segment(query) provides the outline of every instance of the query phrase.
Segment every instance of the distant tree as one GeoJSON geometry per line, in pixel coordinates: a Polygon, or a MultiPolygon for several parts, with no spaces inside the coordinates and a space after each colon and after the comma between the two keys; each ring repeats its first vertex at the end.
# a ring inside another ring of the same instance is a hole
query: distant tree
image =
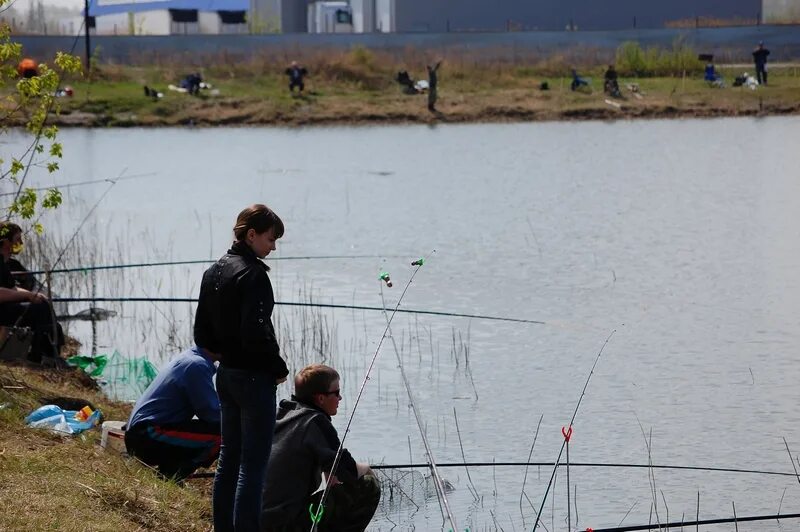
{"type": "MultiPolygon", "coordinates": [[[[64,75],[81,72],[81,62],[79,58],[59,51],[50,65],[46,63],[39,63],[37,75],[27,78],[19,75],[18,66],[23,57],[22,45],[13,40],[8,26],[4,23],[0,28],[0,135],[8,134],[10,125],[15,126],[23,125],[30,138],[30,143],[17,154],[0,153],[0,191],[13,194],[8,201],[0,205],[0,219],[14,218],[28,220],[38,233],[43,229],[39,221],[42,210],[58,208],[62,200],[60,192],[54,188],[41,193],[26,185],[27,175],[32,168],[45,168],[50,174],[59,170],[59,160],[63,157],[62,146],[57,140],[58,127],[46,124],[51,113],[59,113],[60,107],[56,95],[64,75]]],[[[10,0],[0,0],[0,12],[9,4],[10,0]]]]}

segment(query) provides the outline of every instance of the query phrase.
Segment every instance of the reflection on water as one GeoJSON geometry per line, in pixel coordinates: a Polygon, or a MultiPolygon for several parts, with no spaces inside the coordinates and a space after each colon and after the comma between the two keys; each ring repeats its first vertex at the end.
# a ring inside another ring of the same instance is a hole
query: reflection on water
{"type": "MultiPolygon", "coordinates": [[[[437,462],[522,461],[528,457],[539,418],[544,416],[532,456],[533,461],[553,461],[593,360],[612,328],[617,330],[598,365],[577,416],[570,446],[570,461],[675,464],[792,471],[782,437],[796,453],[800,448],[797,346],[800,333],[799,167],[798,118],[366,128],[63,131],[66,158],[58,183],[154,172],[154,176],[117,182],[87,224],[85,257],[101,261],[217,258],[225,250],[236,213],[249,202],[264,201],[281,214],[288,228],[276,255],[364,255],[368,258],[271,261],[278,300],[381,306],[378,272],[389,271],[396,286],[385,291],[392,307],[413,270],[409,262],[436,249],[409,289],[402,307],[523,318],[546,322],[538,325],[435,316],[398,316],[393,330],[437,462]],[[104,253],[89,254],[92,242],[104,245],[104,253]]],[[[739,516],[776,513],[785,491],[782,513],[792,513],[796,478],[645,469],[571,468],[572,528],[617,526],[694,517],[700,493],[700,518],[732,517],[732,501],[739,516]]],[[[386,322],[379,312],[277,308],[284,346],[297,362],[326,359],[341,369],[346,398],[335,421],[341,429],[386,322]]],[[[462,529],[531,529],[552,469],[533,466],[527,471],[518,467],[470,468],[473,491],[463,468],[442,469],[455,489],[448,497],[462,529]]],[[[389,464],[426,461],[390,342],[386,342],[354,420],[347,444],[355,456],[389,464]]],[[[110,304],[121,316],[99,326],[100,349],[147,355],[156,361],[191,340],[192,304],[110,304]]],[[[94,296],[196,296],[203,265],[96,273],[94,296]]],[[[407,476],[415,494],[400,495],[402,480],[383,504],[374,529],[438,529],[443,521],[436,499],[425,496],[425,470],[407,476]]],[[[89,185],[65,189],[65,208],[45,222],[53,232],[69,236],[106,188],[89,185]]],[[[566,471],[560,469],[542,518],[548,530],[566,529],[566,471]]],[[[86,345],[91,344],[89,328],[71,327],[86,345]]],[[[748,525],[747,530],[778,530],[775,522],[748,525]]],[[[49,184],[51,177],[35,175],[31,183],[49,184]]]]}

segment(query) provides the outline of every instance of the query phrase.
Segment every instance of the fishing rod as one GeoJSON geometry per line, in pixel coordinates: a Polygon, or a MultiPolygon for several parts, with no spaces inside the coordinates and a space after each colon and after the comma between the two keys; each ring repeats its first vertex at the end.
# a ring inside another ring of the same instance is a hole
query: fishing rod
{"type": "MultiPolygon", "coordinates": [[[[539,325],[544,325],[548,323],[543,321],[504,317],[475,314],[468,314],[451,312],[411,309],[398,309],[393,312],[402,313],[467,318],[539,325]]],[[[163,298],[141,297],[113,298],[106,297],[76,298],[60,297],[62,298],[53,298],[53,301],[62,302],[163,302],[186,303],[196,303],[198,298],[163,298]]],[[[352,305],[276,301],[275,305],[306,307],[314,307],[351,310],[382,311],[383,309],[379,307],[352,305]]]]}
{"type": "MultiPolygon", "coordinates": [[[[23,190],[24,185],[35,157],[41,147],[41,141],[45,125],[55,102],[56,98],[52,97],[48,103],[45,112],[45,117],[39,125],[34,136],[35,138],[34,142],[29,146],[27,151],[19,158],[20,160],[30,155],[26,164],[21,178],[18,183],[16,191],[12,194],[14,198],[11,205],[16,204],[23,190]]],[[[86,21],[85,17],[72,44],[69,54],[72,55],[79,39],[81,30],[85,27],[86,21]]],[[[55,317],[55,312],[51,304],[49,307],[50,313],[53,318],[52,338],[56,338],[57,330],[56,332],[57,324],[55,317]]],[[[14,327],[18,327],[23,318],[31,306],[29,305],[23,311],[14,323],[14,327]]],[[[4,349],[12,335],[7,335],[0,346],[0,351],[4,349]]],[[[56,94],[60,89],[63,78],[59,77],[56,94]]],[[[112,182],[109,188],[101,198],[101,201],[115,183],[112,182]]],[[[99,202],[91,209],[90,214],[94,211],[99,202]]],[[[79,228],[85,223],[85,218],[79,228]]],[[[66,247],[61,254],[63,256],[66,247]]]]}
{"type": "MultiPolygon", "coordinates": [[[[381,282],[380,288],[381,300],[384,311],[383,313],[387,321],[387,328],[395,353],[401,376],[408,396],[409,402],[417,424],[427,457],[429,461],[427,465],[430,469],[442,513],[444,519],[445,515],[450,522],[453,531],[459,531],[458,527],[449,504],[441,477],[438,472],[437,466],[427,438],[420,414],[415,401],[413,395],[395,339],[391,331],[389,317],[387,313],[383,288],[383,282],[386,282],[388,286],[391,286],[388,273],[383,273],[380,278],[381,282]]],[[[424,263],[424,259],[419,259],[416,263],[421,267],[424,263]]]]}
{"type": "MultiPolygon", "coordinates": [[[[121,264],[115,265],[99,265],[57,269],[43,270],[24,272],[30,274],[80,273],[93,271],[123,269],[151,267],[162,266],[169,266],[203,264],[211,264],[217,261],[210,259],[201,259],[197,260],[169,261],[142,263],[121,264]]],[[[269,257],[271,261],[276,260],[323,260],[346,259],[398,258],[397,256],[375,255],[309,255],[303,256],[269,257]]]]}
{"type": "Polygon", "coordinates": [[[345,441],[367,383],[390,327],[391,323],[398,311],[400,305],[416,275],[422,266],[422,261],[414,261],[419,262],[412,273],[399,298],[388,321],[387,325],[382,334],[363,379],[354,403],[353,407],[343,434],[328,477],[325,482],[325,486],[316,511],[313,511],[313,504],[309,507],[309,511],[312,523],[310,532],[316,532],[324,511],[324,505],[327,499],[331,485],[332,480],[341,459],[345,441]]]}
{"type": "Polygon", "coordinates": [[[800,518],[800,513],[784,514],[757,516],[738,517],[676,522],[661,524],[656,523],[645,525],[636,525],[615,527],[598,529],[592,528],[587,528],[586,531],[599,532],[630,532],[660,529],[681,528],[685,526],[700,526],[731,523],[789,519],[796,519],[800,518]]]}
{"type": "MultiPolygon", "coordinates": [[[[795,473],[763,470],[699,466],[661,465],[617,463],[571,462],[570,467],[596,468],[647,469],[676,470],[699,471],[745,474],[757,474],[762,475],[796,477],[795,473]]],[[[509,461],[495,462],[471,462],[449,463],[437,463],[437,468],[478,467],[498,467],[553,466],[564,467],[566,463],[542,462],[529,462],[509,461]]],[[[429,463],[420,463],[394,464],[380,464],[370,465],[371,470],[379,470],[416,469],[429,468],[429,463]]],[[[192,478],[200,478],[213,477],[213,473],[199,473],[192,478]]]]}
{"type": "MultiPolygon", "coordinates": [[[[100,204],[116,184],[116,181],[109,181],[109,186],[93,206],[73,233],[67,243],[61,251],[52,266],[53,268],[58,265],[69,248],[85,224],[100,204]]],[[[122,177],[126,170],[124,168],[119,177],[122,177]]]]}
{"type": "MultiPolygon", "coordinates": [[[[101,179],[57,185],[47,186],[32,188],[29,190],[38,191],[56,189],[60,190],[64,189],[93,184],[113,182],[125,180],[136,179],[146,177],[151,177],[159,174],[155,172],[149,172],[151,173],[135,174],[123,177],[101,179]]],[[[0,193],[0,197],[5,197],[15,195],[14,191],[7,193],[0,193]]]]}
{"type": "MultiPolygon", "coordinates": [[[[606,346],[613,335],[615,334],[616,330],[612,331],[603,344],[596,357],[585,383],[568,426],[568,430],[572,432],[572,427],[581,403],[587,389],[595,368],[606,346]]],[[[535,532],[540,521],[540,517],[555,476],[563,451],[569,440],[566,435],[563,441],[545,492],[538,512],[537,512],[533,530],[535,532]]]]}
{"type": "MultiPolygon", "coordinates": [[[[602,468],[629,468],[700,471],[734,473],[753,474],[796,477],[794,472],[785,472],[747,469],[714,467],[694,466],[662,465],[611,463],[571,462],[569,467],[602,468]]],[[[511,467],[534,466],[553,466],[564,467],[566,463],[542,462],[523,462],[511,461],[509,462],[476,462],[444,463],[436,464],[440,468],[471,467],[511,467]]],[[[408,464],[387,464],[369,465],[373,469],[412,469],[429,467],[427,463],[410,463],[408,464]]]]}

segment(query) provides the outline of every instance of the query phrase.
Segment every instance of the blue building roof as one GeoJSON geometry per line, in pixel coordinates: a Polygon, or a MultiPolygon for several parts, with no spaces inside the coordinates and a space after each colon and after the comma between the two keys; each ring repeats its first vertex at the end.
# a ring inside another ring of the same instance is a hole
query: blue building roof
{"type": "Polygon", "coordinates": [[[115,0],[89,0],[89,16],[99,16],[123,13],[133,13],[158,10],[173,9],[187,9],[203,11],[247,11],[249,7],[249,0],[155,0],[135,2],[127,2],[115,0]]]}

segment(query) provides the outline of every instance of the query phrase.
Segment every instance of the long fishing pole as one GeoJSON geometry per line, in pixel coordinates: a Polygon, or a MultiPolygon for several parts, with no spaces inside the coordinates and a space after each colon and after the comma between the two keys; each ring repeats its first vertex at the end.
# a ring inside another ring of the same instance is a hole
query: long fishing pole
{"type": "MultiPolygon", "coordinates": [[[[65,246],[61,251],[54,264],[57,265],[82,228],[85,223],[116,183],[112,180],[109,186],[90,210],[81,222],[65,246]]],[[[52,318],[52,334],[51,338],[54,339],[57,337],[57,322],[53,305],[51,300],[48,306],[49,312],[52,318]]],[[[13,326],[18,327],[25,315],[32,306],[28,305],[24,309],[15,322],[13,326]]],[[[0,352],[5,347],[12,335],[7,335],[0,347],[0,352]]],[[[41,290],[38,289],[33,292],[37,293],[41,290]]],[[[124,169],[122,173],[126,171],[124,169]]]]}
{"type": "MultiPolygon", "coordinates": [[[[469,314],[450,312],[413,309],[397,309],[393,312],[402,313],[454,317],[460,317],[485,320],[542,325],[546,326],[547,322],[535,320],[474,314],[469,314]]],[[[62,297],[53,299],[53,301],[64,302],[163,302],[186,303],[196,303],[198,298],[162,298],[140,297],[113,298],[109,297],[75,298],[62,297]]],[[[383,309],[379,307],[352,305],[275,301],[275,305],[306,307],[315,307],[337,309],[374,311],[382,311],[383,309]]]]}
{"type": "MultiPolygon", "coordinates": [[[[118,181],[142,178],[145,177],[150,177],[158,175],[155,171],[149,173],[128,175],[128,176],[113,178],[109,178],[64,184],[32,188],[29,190],[38,191],[56,189],[60,190],[75,187],[101,183],[107,183],[113,181],[118,181]]],[[[0,193],[0,197],[5,197],[15,195],[14,191],[7,193],[0,193]]]]}
{"type": "MultiPolygon", "coordinates": [[[[116,184],[115,180],[109,180],[109,186],[101,196],[95,203],[76,229],[71,236],[69,240],[59,254],[52,266],[54,269],[62,259],[64,255],[85,224],[100,204],[116,184]]],[[[119,177],[122,177],[126,170],[123,170],[119,177]]]]}
{"type": "MultiPolygon", "coordinates": [[[[210,259],[201,259],[197,260],[169,261],[142,263],[121,264],[115,265],[99,265],[68,268],[33,271],[25,272],[32,274],[80,273],[94,271],[163,266],[191,265],[196,264],[211,264],[217,261],[210,259]]],[[[355,259],[398,258],[393,256],[380,255],[310,255],[306,256],[298,256],[270,257],[270,261],[283,260],[318,260],[355,259]]]]}
{"type": "MultiPolygon", "coordinates": [[[[25,166],[22,176],[18,183],[16,191],[10,195],[14,196],[12,204],[17,202],[22,192],[35,156],[41,144],[42,136],[47,119],[52,109],[55,102],[55,96],[48,103],[45,112],[45,117],[36,131],[34,143],[29,146],[28,149],[19,159],[23,159],[29,155],[28,162],[25,166]]],[[[76,47],[80,34],[81,29],[85,26],[85,18],[76,35],[69,53],[71,55],[76,47]]],[[[54,308],[50,304],[50,313],[53,319],[53,339],[57,334],[54,308]]],[[[16,320],[13,326],[18,327],[26,313],[31,308],[27,306],[16,320]]],[[[0,351],[3,350],[12,336],[9,333],[0,345],[0,351]]],[[[58,85],[55,92],[57,93],[60,89],[63,78],[59,77],[58,85]]]]}
{"type": "Polygon", "coordinates": [[[800,513],[785,514],[754,516],[726,518],[675,522],[658,524],[654,523],[646,525],[636,525],[606,528],[599,529],[593,528],[586,529],[595,532],[632,532],[659,529],[663,528],[667,530],[671,528],[679,528],[691,526],[701,526],[718,524],[774,520],[787,519],[796,519],[800,518],[800,513]]]}
{"type": "MultiPolygon", "coordinates": [[[[631,468],[673,470],[700,471],[745,474],[753,474],[771,476],[779,476],[796,477],[795,473],[753,469],[695,466],[685,466],[664,464],[660,465],[619,463],[570,462],[570,467],[587,468],[619,468],[624,469],[631,468]]],[[[545,462],[495,461],[491,462],[469,462],[447,463],[437,463],[437,468],[488,467],[558,466],[563,467],[565,463],[545,462]]],[[[429,463],[417,462],[418,463],[395,464],[371,464],[370,468],[374,470],[421,469],[429,467],[429,463]]],[[[204,473],[199,473],[193,478],[203,478],[204,473]]],[[[209,477],[213,477],[213,473],[209,473],[209,477]]]]}
{"type": "MultiPolygon", "coordinates": [[[[596,357],[585,383],[568,426],[568,430],[571,430],[581,403],[596,366],[606,346],[613,335],[615,334],[616,330],[612,331],[603,344],[596,357]]],[[[564,438],[550,478],[534,523],[533,532],[535,532],[540,521],[540,517],[554,478],[563,452],[568,440],[564,438]]]]}
{"type": "MultiPolygon", "coordinates": [[[[794,477],[796,473],[773,471],[733,468],[694,466],[611,463],[571,462],[569,467],[598,468],[631,468],[677,470],[717,472],[766,475],[794,477]]],[[[553,466],[564,467],[566,463],[544,462],[519,462],[515,461],[503,462],[474,462],[442,463],[436,464],[439,468],[462,467],[511,467],[534,466],[553,466]]],[[[409,463],[407,464],[385,464],[369,465],[373,469],[412,469],[429,467],[427,463],[409,463]]]]}
{"type": "Polygon", "coordinates": [[[316,512],[312,512],[313,504],[309,509],[311,516],[312,524],[310,532],[316,532],[324,510],[324,506],[331,486],[332,479],[340,462],[346,438],[350,430],[351,425],[367,383],[391,324],[406,293],[422,265],[420,262],[414,270],[409,280],[405,286],[400,296],[390,317],[389,322],[383,332],[371,360],[357,394],[353,407],[343,434],[332,466],[324,487],[316,512]]]}
{"type": "MultiPolygon", "coordinates": [[[[449,520],[453,531],[459,530],[449,504],[441,477],[438,472],[436,463],[430,446],[427,438],[420,414],[415,402],[411,388],[404,367],[403,361],[393,335],[391,331],[389,318],[386,309],[383,287],[383,279],[381,279],[380,292],[382,305],[384,309],[384,315],[387,321],[387,325],[389,336],[393,345],[399,369],[409,400],[410,405],[416,421],[428,460],[428,465],[433,479],[443,516],[449,520]]],[[[425,262],[421,258],[419,261],[415,261],[420,267],[425,262]]],[[[388,273],[386,279],[388,283],[388,273]]]]}

